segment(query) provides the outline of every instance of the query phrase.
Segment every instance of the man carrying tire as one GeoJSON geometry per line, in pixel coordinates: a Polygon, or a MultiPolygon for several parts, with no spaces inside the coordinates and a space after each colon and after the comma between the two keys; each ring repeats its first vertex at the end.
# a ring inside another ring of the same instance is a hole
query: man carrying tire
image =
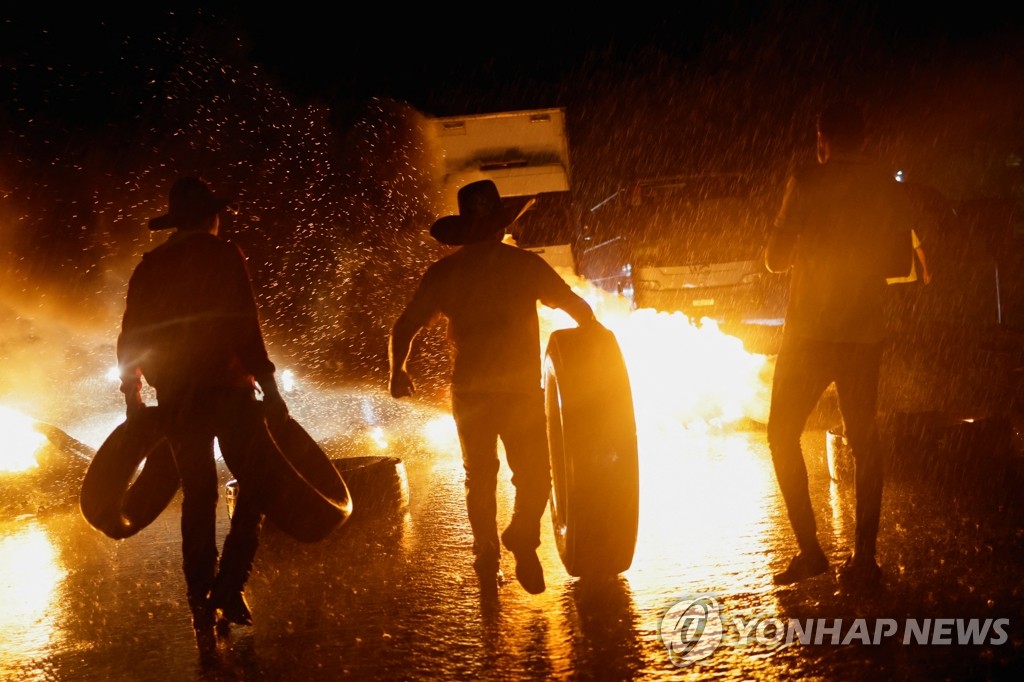
{"type": "Polygon", "coordinates": [[[440,218],[431,226],[431,235],[441,243],[462,247],[432,264],[424,274],[407,305],[392,328],[389,345],[391,396],[400,398],[413,395],[414,386],[406,366],[415,335],[439,318],[446,318],[449,344],[452,353],[451,404],[463,454],[467,509],[473,536],[474,567],[485,590],[501,583],[496,493],[499,464],[497,445],[501,438],[515,489],[514,515],[499,540],[515,556],[517,581],[531,594],[545,591],[543,571],[535,550],[540,546],[540,523],[549,499],[551,479],[541,367],[538,303],[565,311],[580,325],[596,323],[592,308],[538,255],[503,242],[505,231],[529,208],[533,199],[521,198],[502,200],[494,183],[485,179],[462,187],[457,195],[459,214],[440,218]]]}
{"type": "Polygon", "coordinates": [[[117,343],[117,357],[129,421],[144,406],[140,391],[143,378],[155,389],[162,424],[172,449],[183,491],[181,524],[183,565],[188,601],[201,654],[210,654],[216,645],[215,625],[250,625],[253,619],[243,592],[258,546],[270,482],[262,470],[278,451],[265,419],[288,419],[288,410],[275,383],[275,366],[268,357],[244,254],[235,244],[219,238],[220,214],[229,208],[229,201],[214,195],[204,181],[186,175],[171,186],[168,213],[150,220],[150,230],[175,229],[166,242],[145,254],[129,279],[121,330],[117,343]],[[220,557],[216,540],[216,515],[219,485],[214,454],[215,438],[232,473],[246,483],[241,489],[220,557]],[[257,382],[264,395],[262,406],[256,397],[257,382]]]}

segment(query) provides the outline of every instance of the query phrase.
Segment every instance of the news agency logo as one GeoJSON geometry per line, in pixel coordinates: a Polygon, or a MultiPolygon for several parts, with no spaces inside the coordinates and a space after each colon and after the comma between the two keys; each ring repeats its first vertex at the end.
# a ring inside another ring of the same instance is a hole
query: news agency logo
{"type": "Polygon", "coordinates": [[[713,595],[701,594],[680,599],[667,608],[659,625],[659,636],[674,666],[683,667],[707,658],[722,646],[743,650],[747,655],[760,656],[770,655],[780,648],[798,645],[872,645],[876,646],[885,641],[894,641],[907,645],[969,646],[1005,644],[1009,639],[1010,620],[1006,618],[906,618],[902,623],[892,618],[856,619],[827,618],[784,619],[775,614],[742,610],[726,617],[719,602],[713,595]]]}
{"type": "Polygon", "coordinates": [[[696,595],[679,600],[667,609],[661,620],[659,631],[659,636],[674,665],[682,667],[708,657],[721,645],[724,635],[723,622],[717,600],[712,595],[696,595]]]}

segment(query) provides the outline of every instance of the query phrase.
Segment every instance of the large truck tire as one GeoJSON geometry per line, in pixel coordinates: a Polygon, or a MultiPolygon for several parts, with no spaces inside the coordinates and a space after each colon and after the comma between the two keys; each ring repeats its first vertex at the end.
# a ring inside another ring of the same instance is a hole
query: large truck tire
{"type": "Polygon", "coordinates": [[[270,424],[271,433],[283,457],[275,453],[268,453],[266,482],[274,492],[267,498],[266,519],[297,540],[310,543],[322,540],[349,518],[353,510],[353,501],[346,482],[327,454],[294,418],[290,417],[283,421],[270,424]]]}
{"type": "Polygon", "coordinates": [[[82,515],[90,525],[111,538],[119,540],[131,537],[150,524],[164,511],[178,490],[180,482],[172,451],[161,427],[158,408],[147,406],[115,428],[96,452],[85,473],[79,497],[79,504],[82,515]]]}
{"type": "Polygon", "coordinates": [[[553,331],[545,355],[543,375],[552,473],[551,516],[556,543],[564,568],[573,577],[592,577],[616,575],[630,568],[636,544],[639,514],[639,474],[635,416],[630,384],[624,360],[614,334],[599,325],[553,331]]]}

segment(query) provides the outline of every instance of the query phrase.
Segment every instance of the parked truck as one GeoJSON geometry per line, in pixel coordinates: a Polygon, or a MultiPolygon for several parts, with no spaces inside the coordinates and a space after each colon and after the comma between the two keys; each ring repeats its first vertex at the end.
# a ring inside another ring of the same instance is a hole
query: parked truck
{"type": "Polygon", "coordinates": [[[588,211],[578,256],[580,274],[604,289],[630,294],[635,307],[685,313],[695,319],[746,320],[776,315],[769,307],[777,305],[778,293],[773,290],[762,259],[774,198],[765,192],[759,177],[751,173],[718,173],[638,179],[627,183],[588,211]]]}
{"type": "Polygon", "coordinates": [[[428,118],[441,160],[441,182],[443,209],[447,214],[457,213],[457,192],[464,184],[483,179],[492,179],[502,197],[535,196],[537,200],[513,227],[512,237],[518,246],[536,252],[552,265],[576,274],[577,270],[573,247],[579,216],[572,193],[569,151],[563,107],[470,115],[428,118]]]}

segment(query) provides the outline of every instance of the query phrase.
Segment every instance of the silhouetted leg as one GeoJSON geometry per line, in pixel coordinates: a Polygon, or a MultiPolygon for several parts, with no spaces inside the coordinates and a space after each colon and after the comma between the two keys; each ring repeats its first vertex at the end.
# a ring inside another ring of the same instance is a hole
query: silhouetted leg
{"type": "Polygon", "coordinates": [[[217,477],[212,434],[198,430],[179,434],[173,437],[172,446],[182,483],[182,509],[181,524],[183,569],[190,604],[198,604],[205,600],[212,585],[217,566],[216,522],[217,490],[217,477]]]}
{"type": "Polygon", "coordinates": [[[269,480],[261,464],[280,456],[277,446],[268,430],[262,414],[262,408],[249,392],[232,395],[223,406],[226,411],[222,424],[217,431],[222,453],[229,468],[238,480],[238,493],[212,594],[213,604],[222,610],[229,621],[243,625],[251,623],[251,617],[243,593],[251,572],[259,544],[267,496],[275,482],[269,480]]]}
{"type": "Polygon", "coordinates": [[[501,433],[515,491],[514,509],[511,520],[501,537],[503,543],[515,556],[517,581],[531,594],[539,594],[546,589],[543,570],[535,551],[540,544],[540,522],[550,495],[551,481],[544,397],[542,390],[538,388],[536,392],[528,395],[508,395],[503,397],[504,408],[500,413],[503,417],[501,433]]]}
{"type": "Polygon", "coordinates": [[[492,398],[484,394],[453,395],[452,406],[461,446],[465,476],[465,491],[468,516],[474,539],[474,554],[482,561],[493,562],[496,571],[500,548],[497,530],[497,515],[496,498],[497,476],[500,466],[497,451],[498,434],[494,412],[495,408],[492,398]]]}
{"type": "Polygon", "coordinates": [[[806,422],[825,389],[831,381],[819,347],[805,347],[800,349],[784,350],[778,355],[773,382],[767,436],[776,475],[800,552],[821,552],[816,533],[816,523],[809,493],[807,471],[800,441],[806,422]]]}
{"type": "Polygon", "coordinates": [[[198,648],[204,660],[216,653],[214,629],[214,612],[209,603],[208,596],[214,582],[218,557],[216,538],[217,475],[214,454],[214,435],[210,425],[210,416],[205,399],[189,392],[170,395],[166,392],[158,396],[161,417],[169,440],[182,485],[181,533],[182,539],[182,563],[188,601],[198,648]]]}
{"type": "Polygon", "coordinates": [[[503,412],[504,422],[501,434],[515,490],[515,501],[511,527],[523,546],[539,547],[540,541],[540,523],[548,503],[551,487],[550,463],[543,392],[539,388],[535,395],[511,395],[503,412]]]}
{"type": "Polygon", "coordinates": [[[231,520],[230,528],[225,541],[214,589],[215,602],[222,607],[225,599],[234,598],[234,594],[243,592],[248,581],[259,545],[262,524],[264,517],[257,497],[254,496],[241,484],[231,520]]]}
{"type": "Polygon", "coordinates": [[[875,558],[884,478],[884,466],[876,419],[879,375],[882,351],[881,344],[849,344],[852,348],[845,354],[836,383],[840,409],[843,415],[846,432],[855,461],[856,503],[856,524],[854,554],[869,558],[875,558]]]}

